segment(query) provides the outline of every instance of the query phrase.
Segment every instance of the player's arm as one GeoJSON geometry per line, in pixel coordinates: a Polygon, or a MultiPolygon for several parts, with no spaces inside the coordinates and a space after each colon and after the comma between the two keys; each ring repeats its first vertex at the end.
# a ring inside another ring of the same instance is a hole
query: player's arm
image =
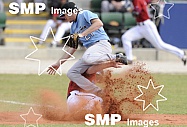
{"type": "Polygon", "coordinates": [[[142,10],[141,5],[139,1],[140,0],[135,0],[133,1],[134,5],[134,11],[133,9],[132,14],[134,17],[138,17],[140,14],[142,10]]]}
{"type": "Polygon", "coordinates": [[[79,34],[79,37],[83,37],[88,35],[89,34],[90,34],[95,31],[99,29],[99,28],[103,26],[103,24],[101,20],[97,18],[93,19],[91,21],[91,26],[83,32],[79,34]]]}
{"type": "Polygon", "coordinates": [[[102,71],[104,69],[112,67],[119,68],[121,68],[120,64],[121,66],[122,64],[121,63],[113,61],[106,61],[108,62],[103,62],[100,64],[94,65],[88,68],[89,69],[85,72],[88,74],[93,74],[97,72],[102,71]]]}
{"type": "MultiPolygon", "coordinates": [[[[57,71],[61,64],[62,64],[70,58],[70,55],[66,53],[57,61],[57,62],[49,67],[47,71],[49,73],[47,74],[54,75],[55,75],[56,71],[56,69],[57,71]]],[[[67,50],[67,52],[69,52],[72,56],[73,54],[76,50],[77,49],[69,47],[67,50]]]]}
{"type": "MultiPolygon", "coordinates": [[[[61,64],[62,64],[66,61],[67,61],[68,58],[69,60],[70,56],[70,55],[66,53],[57,61],[57,62],[61,64]],[[62,60],[63,60],[63,61],[62,62],[62,60]],[[61,62],[60,63],[60,61],[61,61],[61,62]]],[[[77,49],[73,48],[69,47],[67,50],[67,52],[71,54],[72,56],[76,50],[77,49]]]]}

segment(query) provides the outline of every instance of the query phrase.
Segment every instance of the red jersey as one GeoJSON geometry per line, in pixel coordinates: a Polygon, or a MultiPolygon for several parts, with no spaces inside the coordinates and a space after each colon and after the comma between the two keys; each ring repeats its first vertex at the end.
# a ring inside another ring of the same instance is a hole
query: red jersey
{"type": "Polygon", "coordinates": [[[70,81],[68,88],[67,97],[69,97],[71,91],[77,90],[80,91],[82,90],[77,84],[72,81],[70,81]]]}
{"type": "MultiPolygon", "coordinates": [[[[72,81],[70,81],[68,88],[67,97],[69,97],[71,91],[77,90],[80,91],[85,91],[77,85],[77,84],[72,81]]],[[[96,74],[89,75],[85,73],[84,72],[83,76],[92,82],[94,82],[96,78],[95,77],[96,74]]]]}
{"type": "Polygon", "coordinates": [[[134,10],[138,12],[139,12],[139,14],[136,18],[137,23],[138,22],[142,22],[148,19],[150,19],[148,14],[147,5],[149,1],[150,0],[133,0],[134,10]]]}

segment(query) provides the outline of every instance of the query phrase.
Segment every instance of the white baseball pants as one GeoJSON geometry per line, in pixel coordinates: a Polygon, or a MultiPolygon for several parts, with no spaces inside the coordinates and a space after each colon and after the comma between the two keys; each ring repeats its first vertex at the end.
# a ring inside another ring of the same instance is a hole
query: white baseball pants
{"type": "Polygon", "coordinates": [[[130,29],[122,35],[122,39],[123,47],[126,53],[128,61],[129,60],[133,60],[132,51],[132,41],[138,40],[144,38],[148,40],[154,47],[158,49],[167,51],[176,55],[182,59],[184,55],[184,52],[180,49],[176,47],[166,43],[162,40],[159,34],[155,25],[152,21],[148,19],[148,20],[145,21],[140,24],[142,25],[138,25],[130,29]]]}
{"type": "Polygon", "coordinates": [[[74,90],[75,91],[70,92],[70,96],[68,97],[67,102],[68,111],[71,112],[78,113],[82,111],[82,110],[91,111],[95,109],[96,107],[97,109],[97,106],[98,102],[100,106],[101,105],[103,101],[102,98],[99,97],[93,94],[89,93],[85,93],[74,90]]]}
{"type": "MultiPolygon", "coordinates": [[[[54,28],[55,28],[57,24],[58,23],[62,23],[61,24],[57,29],[55,36],[55,38],[57,41],[57,42],[54,40],[53,39],[52,44],[57,45],[55,44],[60,43],[58,41],[60,41],[63,36],[64,36],[65,32],[69,30],[71,26],[71,23],[67,22],[62,22],[61,20],[57,20],[57,23],[53,20],[51,19],[49,19],[46,24],[43,30],[41,36],[40,34],[40,39],[44,39],[46,35],[46,32],[50,33],[50,31],[48,32],[49,29],[49,27],[54,28]]],[[[42,43],[44,42],[39,42],[42,43]]]]}
{"type": "Polygon", "coordinates": [[[110,54],[112,53],[112,51],[111,44],[107,41],[109,40],[100,40],[100,41],[91,46],[86,50],[81,59],[79,59],[79,61],[74,64],[72,68],[68,71],[67,75],[70,80],[74,82],[80,87],[88,92],[92,93],[96,93],[101,90],[100,88],[83,76],[81,74],[85,73],[88,68],[95,64],[98,64],[105,61],[113,60],[116,58],[115,55],[110,54]]]}

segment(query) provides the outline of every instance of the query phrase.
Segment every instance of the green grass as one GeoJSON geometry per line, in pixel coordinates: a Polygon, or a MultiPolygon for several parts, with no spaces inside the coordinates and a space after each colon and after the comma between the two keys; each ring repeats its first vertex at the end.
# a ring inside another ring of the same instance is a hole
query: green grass
{"type": "Polygon", "coordinates": [[[177,74],[178,75],[171,74],[173,75],[165,74],[155,74],[154,77],[159,83],[160,85],[164,85],[164,87],[161,93],[163,95],[167,98],[167,101],[161,102],[159,102],[159,112],[156,113],[163,114],[187,114],[187,92],[186,94],[187,86],[187,75],[177,74]]]}
{"type": "MultiPolygon", "coordinates": [[[[41,75],[42,76],[27,74],[29,75],[21,74],[0,74],[0,100],[6,100],[24,102],[29,103],[33,103],[34,99],[33,99],[39,90],[44,89],[49,89],[55,91],[65,98],[66,98],[67,89],[69,80],[66,76],[66,75],[59,76],[41,75]]],[[[164,102],[159,102],[159,111],[152,111],[148,113],[167,114],[187,114],[187,90],[187,75],[177,74],[154,74],[153,76],[160,85],[164,85],[165,86],[161,93],[164,97],[165,96],[168,100],[164,102]]],[[[5,111],[19,111],[20,109],[18,105],[4,104],[0,102],[0,106],[4,108],[0,108],[0,112],[5,111]]],[[[58,124],[50,125],[52,124],[49,124],[45,125],[39,125],[39,127],[83,127],[86,125],[82,124],[72,124],[74,125],[66,124],[58,124]]],[[[0,125],[0,127],[23,127],[23,125],[0,125]]],[[[126,127],[126,124],[119,124],[115,126],[118,127],[126,127]]],[[[164,127],[170,127],[170,125],[161,125],[164,127]]]]}
{"type": "MultiPolygon", "coordinates": [[[[1,89],[0,96],[0,100],[4,100],[21,102],[28,103],[32,103],[39,91],[45,89],[49,89],[55,91],[61,95],[65,98],[66,96],[67,89],[69,80],[65,75],[61,76],[56,75],[56,76],[47,75],[43,75],[39,76],[38,75],[34,75],[8,74],[3,74],[1,75],[0,76],[0,91],[1,89]]],[[[11,105],[7,104],[6,103],[3,109],[1,107],[0,111],[4,111],[8,110],[11,111],[18,110],[19,106],[17,105],[16,104],[13,108],[11,105]]]]}

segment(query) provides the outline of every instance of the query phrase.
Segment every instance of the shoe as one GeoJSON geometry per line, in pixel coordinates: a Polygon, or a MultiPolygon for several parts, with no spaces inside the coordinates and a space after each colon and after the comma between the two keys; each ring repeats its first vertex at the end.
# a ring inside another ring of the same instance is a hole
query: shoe
{"type": "Polygon", "coordinates": [[[116,55],[116,62],[118,62],[122,63],[126,65],[128,65],[127,57],[125,56],[121,53],[117,54],[116,55]]]}
{"type": "Polygon", "coordinates": [[[185,51],[184,50],[184,55],[182,59],[182,61],[184,64],[185,67],[187,60],[187,56],[185,51]]]}
{"type": "Polygon", "coordinates": [[[52,48],[58,47],[57,46],[57,45],[50,43],[49,47],[52,48]]]}
{"type": "Polygon", "coordinates": [[[39,42],[37,42],[34,44],[38,47],[36,48],[45,48],[45,44],[44,46],[43,43],[39,42]]]}
{"type": "Polygon", "coordinates": [[[39,41],[34,44],[38,45],[42,45],[44,43],[41,41],[39,41]]]}
{"type": "Polygon", "coordinates": [[[57,44],[56,47],[63,47],[63,44],[57,44]]]}

